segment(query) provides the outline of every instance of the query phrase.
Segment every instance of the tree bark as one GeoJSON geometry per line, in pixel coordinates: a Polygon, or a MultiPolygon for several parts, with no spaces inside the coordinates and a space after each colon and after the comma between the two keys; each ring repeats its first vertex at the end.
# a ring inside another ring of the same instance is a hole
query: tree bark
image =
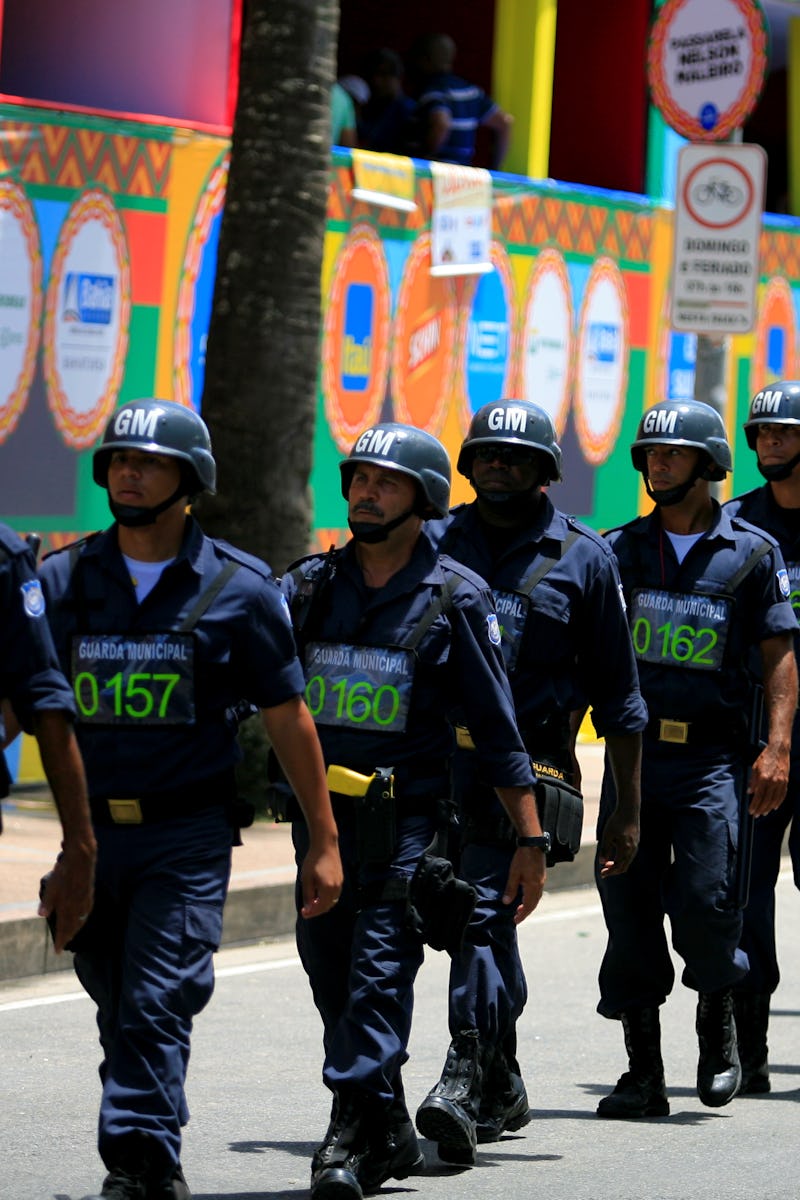
{"type": "Polygon", "coordinates": [[[221,227],[216,280],[209,334],[202,411],[210,429],[218,470],[218,496],[203,496],[196,508],[205,529],[267,560],[277,573],[308,549],[312,509],[308,482],[312,461],[320,335],[320,279],[330,159],[330,88],[334,75],[339,8],[335,0],[252,0],[245,6],[238,103],[233,134],[229,181],[221,227]]]}

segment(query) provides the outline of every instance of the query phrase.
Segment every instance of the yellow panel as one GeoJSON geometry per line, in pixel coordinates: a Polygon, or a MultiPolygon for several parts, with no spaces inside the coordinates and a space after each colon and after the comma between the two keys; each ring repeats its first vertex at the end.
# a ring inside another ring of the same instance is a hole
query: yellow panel
{"type": "Polygon", "coordinates": [[[493,65],[493,96],[502,107],[514,116],[514,126],[509,153],[502,169],[536,178],[544,178],[548,175],[557,0],[498,0],[496,7],[493,65]]]}

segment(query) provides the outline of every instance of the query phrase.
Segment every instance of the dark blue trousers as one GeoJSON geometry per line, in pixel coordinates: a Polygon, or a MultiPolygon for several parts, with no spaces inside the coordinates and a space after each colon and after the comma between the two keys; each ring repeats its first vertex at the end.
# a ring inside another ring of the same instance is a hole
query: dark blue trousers
{"type": "Polygon", "coordinates": [[[193,1017],[205,1007],[214,988],[213,953],[219,946],[231,861],[231,829],[220,807],[191,816],[146,825],[97,828],[98,854],[95,909],[76,947],[74,966],[81,983],[97,1006],[97,1021],[104,1058],[99,1069],[103,1088],[99,1118],[98,1147],[106,1166],[113,1168],[131,1135],[147,1134],[154,1139],[166,1165],[179,1161],[182,1127],[190,1118],[184,1092],[193,1017]]]}
{"type": "Polygon", "coordinates": [[[466,931],[461,953],[451,958],[449,990],[449,1025],[451,1036],[476,1028],[484,1041],[492,1046],[505,1041],[511,1050],[515,1044],[515,1025],[527,1001],[527,986],[519,954],[516,927],[513,920],[516,904],[504,905],[502,899],[514,851],[513,846],[506,847],[469,844],[462,849],[458,875],[475,887],[478,895],[475,910],[466,931]]]}
{"type": "MultiPolygon", "coordinates": [[[[733,897],[738,837],[738,804],[744,781],[744,766],[734,752],[717,747],[685,747],[646,741],[643,755],[641,833],[639,850],[627,873],[597,881],[608,932],[607,946],[600,970],[600,1014],[612,1018],[629,1009],[662,1005],[674,985],[674,972],[666,938],[664,918],[669,917],[674,949],[684,961],[683,983],[694,990],[709,992],[736,984],[748,971],[747,955],[739,947],[743,919],[733,897]]],[[[602,788],[598,827],[598,839],[615,802],[613,781],[607,765],[602,788]]]]}
{"type": "MultiPolygon", "coordinates": [[[[322,1080],[335,1093],[352,1087],[387,1108],[402,1093],[401,1070],[408,1057],[407,1048],[411,1027],[414,982],[423,958],[423,944],[407,923],[405,900],[377,900],[379,888],[392,879],[410,879],[421,855],[433,837],[434,821],[426,816],[400,817],[397,822],[397,843],[391,863],[378,866],[360,866],[356,852],[353,818],[336,813],[346,882],[339,902],[328,914],[308,920],[298,917],[296,932],[299,953],[310,982],[314,1001],[322,1018],[325,1055],[322,1080]]],[[[293,823],[293,836],[298,866],[307,851],[308,837],[304,823],[293,823]]]]}

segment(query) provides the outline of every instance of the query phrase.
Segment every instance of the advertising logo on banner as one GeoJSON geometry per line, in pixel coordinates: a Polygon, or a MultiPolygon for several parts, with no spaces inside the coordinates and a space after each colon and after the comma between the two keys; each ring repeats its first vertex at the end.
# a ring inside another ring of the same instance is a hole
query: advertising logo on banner
{"type": "Polygon", "coordinates": [[[461,309],[466,326],[463,338],[463,392],[468,408],[464,427],[480,407],[510,394],[509,381],[514,363],[513,342],[515,324],[513,279],[509,258],[503,246],[493,242],[490,249],[493,271],[467,283],[472,292],[462,302],[461,309]]]}
{"type": "Polygon", "coordinates": [[[626,393],[630,342],[627,300],[623,278],[615,262],[607,257],[600,257],[594,262],[586,284],[579,320],[576,385],[575,390],[575,421],[578,438],[584,456],[590,464],[599,465],[608,458],[614,446],[622,419],[626,393]]]}
{"type": "Polygon", "coordinates": [[[334,264],[332,286],[325,317],[322,350],[322,381],[327,421],[337,446],[347,453],[356,436],[379,418],[386,392],[390,320],[390,289],[388,268],[381,240],[370,225],[355,225],[345,240],[334,264]]]}
{"type": "Polygon", "coordinates": [[[426,234],[417,239],[407,260],[397,298],[391,367],[394,419],[400,422],[413,424],[435,435],[440,431],[451,396],[457,314],[455,290],[452,279],[433,277],[430,270],[431,238],[426,234]]]}
{"type": "Polygon", "coordinates": [[[414,199],[415,181],[413,162],[410,158],[398,155],[378,153],[355,148],[351,151],[355,183],[352,193],[353,198],[377,205],[409,212],[414,211],[417,206],[414,199]]]}
{"type": "Polygon", "coordinates": [[[0,443],[14,430],[26,404],[34,372],[40,336],[43,301],[42,279],[43,271],[39,233],[31,205],[22,189],[8,180],[0,180],[0,319],[0,443]]]}
{"type": "Polygon", "coordinates": [[[492,196],[492,182],[490,173],[486,170],[459,166],[431,161],[430,166],[433,182],[433,210],[431,220],[432,245],[431,258],[431,273],[435,275],[453,275],[486,273],[492,270],[490,251],[492,220],[491,208],[492,196]]]}
{"type": "Polygon", "coordinates": [[[174,397],[179,403],[199,409],[205,374],[207,335],[211,314],[219,238],[229,162],[227,155],[213,170],[200,198],[187,241],[178,289],[175,336],[174,397]]]}
{"type": "Polygon", "coordinates": [[[123,226],[108,194],[94,189],[83,194],[71,208],[61,229],[53,258],[46,300],[44,366],[49,405],[66,444],[77,449],[86,449],[98,439],[115,405],[123,375],[129,335],[131,300],[129,261],[123,226]]]}
{"type": "Polygon", "coordinates": [[[537,257],[530,277],[524,318],[522,368],[524,397],[547,411],[553,421],[558,438],[562,435],[566,424],[570,401],[571,367],[574,341],[573,330],[574,313],[570,280],[564,256],[554,248],[546,248],[537,257]]]}
{"type": "Polygon", "coordinates": [[[754,392],[770,385],[780,379],[797,378],[797,323],[791,287],[786,279],[776,275],[765,284],[759,308],[756,326],[755,347],[752,361],[750,390],[754,392]]]}
{"type": "Polygon", "coordinates": [[[694,141],[723,140],[742,125],[756,104],[764,83],[768,60],[768,38],[765,14],[757,0],[666,0],[655,17],[648,53],[648,79],[653,101],[667,124],[687,139],[694,141]]]}

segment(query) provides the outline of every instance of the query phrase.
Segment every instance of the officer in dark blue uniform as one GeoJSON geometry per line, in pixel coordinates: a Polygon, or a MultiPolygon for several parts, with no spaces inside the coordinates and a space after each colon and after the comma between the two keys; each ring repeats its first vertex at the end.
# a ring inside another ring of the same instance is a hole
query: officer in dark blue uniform
{"type": "MultiPolygon", "coordinates": [[[[55,950],[59,953],[86,920],[92,907],[96,846],[90,820],[84,771],[73,727],[75,707],[72,691],[60,668],[47,621],[44,597],[36,572],[34,556],[24,540],[6,525],[0,525],[0,695],[4,697],[0,728],[0,746],[5,746],[23,729],[36,735],[45,774],[51,789],[63,830],[62,851],[52,872],[47,877],[39,912],[53,922],[55,950]]],[[[8,795],[10,778],[4,758],[0,750],[0,798],[8,795]]]]}
{"type": "Polygon", "coordinates": [[[194,495],[215,489],[216,470],[206,426],[193,411],[171,402],[144,399],[125,404],[112,416],[93,461],[94,479],[107,490],[115,522],[109,529],[45,559],[41,572],[55,644],[73,685],[79,715],[78,736],[86,764],[92,815],[98,841],[97,904],[85,929],[73,943],[77,976],[96,1004],[103,1053],[98,1147],[109,1172],[100,1193],[104,1200],[186,1200],[190,1194],[180,1166],[181,1128],[189,1118],[184,1091],[193,1017],[207,1004],[213,989],[213,953],[219,945],[237,815],[233,768],[238,758],[236,711],[246,702],[260,708],[269,738],[300,798],[311,831],[302,868],[303,917],[321,914],[335,903],[342,883],[337,837],[318,739],[302,695],[304,683],[284,599],[266,564],[228,545],[207,538],[185,508],[194,495]]]}
{"type": "MultiPolygon", "coordinates": [[[[800,888],[800,824],[796,819],[800,806],[800,717],[795,716],[787,800],[777,809],[760,817],[753,825],[751,875],[748,901],[744,910],[741,946],[749,959],[750,971],[734,991],[738,1045],[743,1075],[740,1095],[765,1093],[770,1090],[767,1041],[771,998],[780,980],[775,937],[775,891],[784,839],[790,825],[788,842],[796,886],[800,888]]],[[[800,611],[800,381],[779,381],[758,392],[752,400],[745,431],[749,447],[758,455],[758,468],[766,481],[764,485],[726,504],[725,510],[770,533],[779,543],[791,584],[790,599],[796,614],[800,611]]]]}
{"type": "MultiPolygon", "coordinates": [[[[696,1020],[699,1049],[697,1088],[703,1105],[724,1106],[736,1095],[741,1079],[731,990],[748,972],[747,956],[739,946],[742,923],[735,879],[741,813],[746,805],[753,816],[772,811],[783,802],[788,777],[790,732],[797,700],[797,674],[793,646],[796,627],[783,560],[774,539],[721,509],[710,494],[709,481],[722,480],[732,463],[721,416],[709,406],[696,401],[668,401],[646,410],[632,448],[633,465],[641,472],[656,509],[607,535],[618,558],[649,722],[643,739],[641,833],[638,855],[625,875],[597,879],[610,939],[600,970],[600,1014],[622,1022],[630,1064],[611,1094],[600,1101],[598,1116],[616,1118],[666,1115],[669,1111],[660,1047],[659,1010],[673,986],[674,974],[664,929],[664,913],[670,916],[673,945],[684,961],[683,983],[699,993],[696,1020]],[[754,649],[761,659],[770,740],[759,753],[748,725],[753,685],[746,665],[754,649]]],[[[605,773],[598,828],[605,826],[613,796],[613,782],[605,773]]]]}
{"type": "MultiPolygon", "coordinates": [[[[618,806],[605,826],[601,855],[604,875],[624,871],[634,856],[638,840],[641,731],[647,723],[614,556],[600,536],[557,510],[541,488],[561,478],[561,453],[551,419],[543,409],[527,401],[508,399],[485,405],[474,415],[456,465],[477,492],[475,502],[453,509],[446,519],[429,523],[430,536],[440,538],[439,549],[476,571],[492,585],[520,731],[538,774],[560,801],[561,814],[548,831],[555,840],[572,801],[563,783],[580,786],[570,716],[591,704],[596,732],[604,738],[618,785],[618,806]]],[[[528,995],[509,909],[496,901],[514,852],[513,830],[491,789],[476,771],[467,733],[460,729],[455,775],[461,831],[460,875],[477,889],[478,900],[462,952],[451,961],[449,1023],[452,1040],[442,1076],[417,1114],[417,1126],[423,1132],[440,1095],[460,1091],[449,1139],[440,1142],[439,1155],[449,1161],[472,1161],[475,1143],[493,1141],[528,1122],[528,1100],[516,1059],[516,1023],[528,995]]],[[[571,858],[580,841],[583,807],[577,799],[573,847],[552,847],[563,858],[571,858]]]]}
{"type": "MultiPolygon", "coordinates": [[[[324,1081],[335,1095],[332,1123],[311,1167],[313,1200],[356,1200],[390,1177],[402,1178],[420,1167],[423,1161],[403,1097],[401,1077],[410,1030],[414,979],[422,961],[425,912],[417,912],[419,894],[431,881],[426,861],[448,793],[453,733],[447,717],[462,708],[475,742],[475,758],[485,777],[493,782],[519,837],[501,888],[502,899],[519,922],[539,903],[545,876],[544,841],[536,809],[530,761],[516,729],[492,596],[486,584],[461,565],[438,555],[422,526],[427,517],[443,517],[449,508],[450,467],[445,449],[435,438],[409,426],[382,423],[363,432],[340,469],[353,540],[342,550],[304,559],[283,578],[308,679],[306,697],[321,737],[346,870],[342,902],[323,921],[298,926],[298,945],[324,1025],[324,1081]],[[367,781],[366,794],[358,797],[358,777],[367,781]],[[423,922],[409,920],[408,902],[423,922]]],[[[295,843],[301,856],[306,846],[303,828],[294,826],[295,843]]],[[[442,896],[428,915],[449,916],[442,896]]],[[[449,1121],[449,1099],[440,1106],[443,1122],[449,1121]]]]}

